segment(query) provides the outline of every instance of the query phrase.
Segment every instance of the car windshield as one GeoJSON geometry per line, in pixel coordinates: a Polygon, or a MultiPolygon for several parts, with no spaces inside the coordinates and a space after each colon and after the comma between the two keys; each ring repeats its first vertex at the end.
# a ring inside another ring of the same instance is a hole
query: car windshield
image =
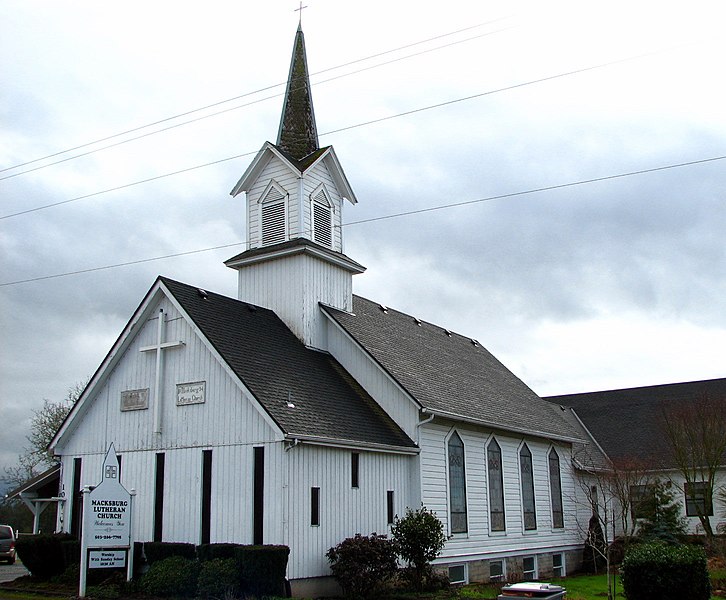
{"type": "Polygon", "coordinates": [[[6,526],[0,526],[0,540],[5,539],[12,539],[12,531],[10,527],[6,526]]]}

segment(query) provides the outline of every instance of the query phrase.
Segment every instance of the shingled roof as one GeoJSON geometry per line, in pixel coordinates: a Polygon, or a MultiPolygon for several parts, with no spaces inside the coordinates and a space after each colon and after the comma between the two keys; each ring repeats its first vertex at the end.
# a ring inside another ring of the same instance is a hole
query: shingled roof
{"type": "Polygon", "coordinates": [[[325,311],[423,408],[439,415],[473,422],[499,429],[550,438],[571,441],[581,438],[562,416],[559,408],[543,400],[538,396],[478,342],[357,296],[353,297],[353,314],[324,306],[325,311]]]}
{"type": "Polygon", "coordinates": [[[162,282],[212,345],[288,437],[317,438],[338,442],[415,450],[415,444],[400,428],[335,360],[327,354],[307,349],[272,311],[211,292],[200,293],[199,288],[161,277],[162,282]]]}
{"type": "Polygon", "coordinates": [[[656,467],[669,468],[674,466],[671,450],[662,425],[663,411],[673,407],[683,407],[702,398],[705,393],[710,400],[726,400],[726,378],[698,381],[546,397],[550,402],[571,407],[611,460],[629,460],[635,458],[652,464],[656,467]]]}

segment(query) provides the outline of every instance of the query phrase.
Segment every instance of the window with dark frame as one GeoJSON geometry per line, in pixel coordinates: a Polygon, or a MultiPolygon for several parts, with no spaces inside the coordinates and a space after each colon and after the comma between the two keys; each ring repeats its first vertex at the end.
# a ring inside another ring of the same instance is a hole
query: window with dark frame
{"type": "Polygon", "coordinates": [[[264,447],[253,447],[253,545],[263,545],[264,523],[264,462],[265,458],[264,447]]]}
{"type": "Polygon", "coordinates": [[[351,455],[351,488],[359,488],[359,472],[360,458],[360,454],[354,451],[351,455]]]}
{"type": "Polygon", "coordinates": [[[211,507],[212,485],[212,450],[203,450],[202,455],[202,473],[201,508],[201,544],[209,544],[211,536],[211,507]]]}
{"type": "Polygon", "coordinates": [[[532,458],[531,452],[525,443],[520,450],[520,466],[521,484],[524,525],[524,530],[536,530],[537,526],[536,519],[536,510],[534,488],[534,482],[532,458]]]}
{"type": "Polygon", "coordinates": [[[686,512],[686,516],[691,517],[695,517],[699,516],[699,508],[703,516],[713,516],[713,503],[708,487],[708,482],[702,481],[701,482],[685,483],[684,488],[686,512]]]}
{"type": "Polygon", "coordinates": [[[320,526],[320,487],[311,487],[311,517],[310,522],[311,526],[320,526]]]}
{"type": "Polygon", "coordinates": [[[487,448],[487,466],[489,489],[490,515],[490,528],[492,532],[505,531],[506,527],[505,522],[505,514],[503,484],[502,461],[501,449],[496,439],[492,439],[487,448]]]}
{"type": "Polygon", "coordinates": [[[161,542],[163,539],[163,523],[164,501],[164,484],[165,462],[165,453],[156,453],[155,462],[155,476],[153,527],[153,542],[161,542]]]}
{"type": "Polygon", "coordinates": [[[394,490],[387,490],[387,524],[392,525],[395,519],[394,502],[394,490]]]}
{"type": "Polygon", "coordinates": [[[630,507],[631,517],[633,520],[646,518],[652,513],[652,509],[655,505],[655,489],[653,485],[645,484],[630,486],[629,493],[630,507]]]}
{"type": "Polygon", "coordinates": [[[468,529],[467,524],[466,486],[464,444],[457,432],[454,432],[449,439],[448,446],[449,484],[450,512],[450,531],[452,534],[457,533],[466,533],[468,529]]]}
{"type": "Polygon", "coordinates": [[[559,456],[553,447],[549,453],[548,460],[549,464],[550,490],[552,513],[552,524],[553,528],[564,528],[564,517],[562,495],[561,482],[560,463],[559,456]]]}

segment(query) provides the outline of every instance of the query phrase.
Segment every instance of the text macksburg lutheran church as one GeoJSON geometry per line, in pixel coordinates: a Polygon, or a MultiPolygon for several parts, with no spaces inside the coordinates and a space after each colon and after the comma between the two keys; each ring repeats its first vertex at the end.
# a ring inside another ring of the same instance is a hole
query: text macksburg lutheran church
{"type": "Polygon", "coordinates": [[[161,277],[153,284],[50,445],[62,462],[61,489],[66,499],[58,513],[61,529],[77,533],[80,523],[80,488],[94,484],[108,446],[113,442],[120,457],[123,486],[137,490],[133,530],[136,541],[218,542],[284,544],[291,548],[287,575],[295,592],[319,589],[330,572],[325,555],[328,548],[357,533],[388,532],[395,516],[425,504],[443,521],[448,540],[438,563],[455,580],[483,581],[516,571],[529,579],[560,574],[578,566],[584,538],[577,526],[575,476],[571,465],[572,445],[580,438],[555,405],[541,399],[476,341],[352,294],[352,276],[365,269],[343,253],[341,221],[344,201],[358,202],[332,147],[319,148],[302,31],[297,31],[277,142],[265,143],[232,191],[233,197],[245,192],[248,249],[224,263],[238,272],[238,300],[161,277]]]}

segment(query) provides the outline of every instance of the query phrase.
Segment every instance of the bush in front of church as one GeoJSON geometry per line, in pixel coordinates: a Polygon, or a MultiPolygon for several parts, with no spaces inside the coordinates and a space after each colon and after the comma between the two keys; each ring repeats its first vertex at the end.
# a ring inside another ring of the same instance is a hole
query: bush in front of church
{"type": "Polygon", "coordinates": [[[167,558],[154,562],[143,576],[139,584],[140,589],[147,594],[155,596],[192,596],[196,595],[199,569],[198,561],[178,556],[172,556],[167,558]]]}
{"type": "Polygon", "coordinates": [[[397,560],[395,547],[392,541],[383,536],[373,533],[369,536],[363,536],[357,533],[353,538],[348,538],[329,550],[326,554],[334,577],[347,596],[358,598],[374,598],[379,596],[381,591],[386,587],[397,572],[397,560]]]}
{"type": "Polygon", "coordinates": [[[71,534],[43,534],[19,538],[16,543],[16,550],[19,558],[23,564],[30,572],[33,577],[42,580],[49,579],[62,573],[66,567],[63,546],[64,542],[75,539],[71,534]]]}
{"type": "Polygon", "coordinates": [[[228,598],[237,596],[240,586],[240,577],[236,562],[233,558],[215,558],[201,562],[197,586],[198,595],[203,598],[228,598]]]}

